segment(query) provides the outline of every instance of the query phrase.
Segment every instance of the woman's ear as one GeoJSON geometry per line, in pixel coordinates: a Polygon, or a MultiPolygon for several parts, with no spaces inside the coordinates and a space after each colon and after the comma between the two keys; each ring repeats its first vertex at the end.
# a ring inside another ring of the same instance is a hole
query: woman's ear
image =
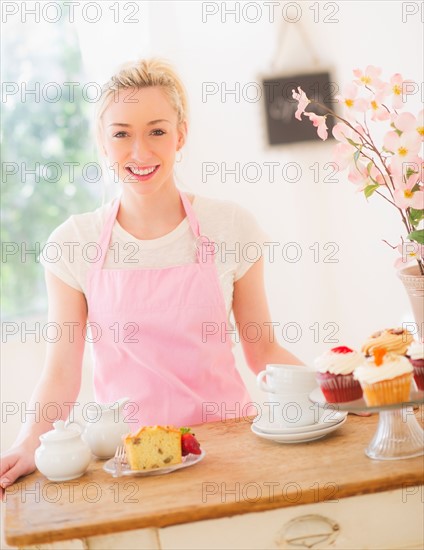
{"type": "Polygon", "coordinates": [[[184,121],[180,123],[178,130],[178,150],[180,150],[184,145],[186,141],[187,131],[187,125],[186,121],[184,121]]]}

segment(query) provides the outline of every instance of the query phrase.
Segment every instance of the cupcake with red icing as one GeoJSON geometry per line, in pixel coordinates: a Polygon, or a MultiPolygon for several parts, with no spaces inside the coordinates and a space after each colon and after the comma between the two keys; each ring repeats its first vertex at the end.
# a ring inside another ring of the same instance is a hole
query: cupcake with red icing
{"type": "Polygon", "coordinates": [[[362,391],[360,383],[353,376],[353,371],[363,362],[364,358],[362,354],[345,346],[338,346],[327,351],[316,359],[314,363],[317,373],[317,381],[322,391],[327,402],[332,403],[337,403],[353,401],[362,398],[362,391]]]}
{"type": "Polygon", "coordinates": [[[417,341],[413,341],[407,351],[407,355],[406,356],[409,360],[413,368],[413,374],[415,382],[417,386],[418,390],[424,391],[424,341],[421,342],[417,341]]]}

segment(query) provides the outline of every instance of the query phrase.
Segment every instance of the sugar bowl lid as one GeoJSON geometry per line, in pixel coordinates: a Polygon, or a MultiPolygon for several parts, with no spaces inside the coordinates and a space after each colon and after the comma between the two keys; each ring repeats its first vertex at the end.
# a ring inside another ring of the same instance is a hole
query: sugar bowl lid
{"type": "Polygon", "coordinates": [[[46,442],[61,441],[68,440],[76,437],[81,435],[81,431],[65,426],[65,421],[59,420],[53,423],[53,429],[45,433],[40,436],[40,441],[46,442]]]}

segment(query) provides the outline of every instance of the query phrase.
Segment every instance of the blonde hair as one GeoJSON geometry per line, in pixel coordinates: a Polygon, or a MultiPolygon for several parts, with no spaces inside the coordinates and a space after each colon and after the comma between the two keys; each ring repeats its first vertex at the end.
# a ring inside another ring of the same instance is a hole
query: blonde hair
{"type": "Polygon", "coordinates": [[[95,118],[95,135],[99,153],[101,154],[102,150],[102,118],[103,114],[113,97],[121,90],[125,90],[133,88],[138,89],[149,87],[160,87],[167,97],[177,114],[178,118],[178,125],[188,121],[188,103],[186,91],[181,80],[170,63],[163,59],[159,58],[149,58],[123,64],[115,74],[106,82],[102,88],[102,93],[98,103],[95,118]]]}

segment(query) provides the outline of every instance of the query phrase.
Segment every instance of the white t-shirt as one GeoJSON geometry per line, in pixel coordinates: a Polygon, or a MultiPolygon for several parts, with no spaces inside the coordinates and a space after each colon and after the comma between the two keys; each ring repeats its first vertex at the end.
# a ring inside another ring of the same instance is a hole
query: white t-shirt
{"type": "MultiPolygon", "coordinates": [[[[263,243],[270,240],[269,236],[263,231],[252,214],[246,209],[231,201],[214,199],[194,194],[192,206],[199,222],[201,234],[205,235],[217,245],[215,260],[229,320],[232,307],[234,282],[240,279],[263,253],[263,243]]],[[[112,200],[94,211],[72,216],[52,232],[40,256],[40,261],[44,267],[70,286],[85,293],[87,274],[90,267],[100,256],[99,238],[107,216],[111,208],[112,200]]],[[[143,240],[137,239],[123,229],[115,219],[108,251],[103,267],[107,269],[119,269],[162,268],[196,262],[195,238],[186,217],[185,218],[176,228],[162,237],[151,240],[143,240]]]]}

